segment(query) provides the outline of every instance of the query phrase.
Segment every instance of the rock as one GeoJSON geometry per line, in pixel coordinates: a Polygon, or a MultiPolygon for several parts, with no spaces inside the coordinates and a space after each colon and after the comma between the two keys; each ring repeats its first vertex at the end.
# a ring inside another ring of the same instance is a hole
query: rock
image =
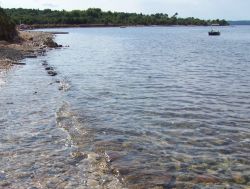
{"type": "Polygon", "coordinates": [[[37,55],[33,54],[29,54],[24,56],[26,58],[37,58],[37,55]]]}
{"type": "Polygon", "coordinates": [[[92,188],[93,187],[97,187],[99,185],[98,181],[97,181],[93,179],[88,179],[87,181],[87,185],[92,188]]]}
{"type": "Polygon", "coordinates": [[[120,158],[122,156],[118,153],[113,151],[109,151],[104,153],[106,154],[105,155],[108,162],[113,162],[115,160],[120,158]]]}
{"type": "Polygon", "coordinates": [[[217,177],[210,175],[198,175],[195,179],[195,183],[211,183],[215,184],[216,183],[220,183],[219,177],[218,179],[217,177]]]}
{"type": "Polygon", "coordinates": [[[242,174],[238,173],[233,173],[235,174],[232,174],[233,179],[235,183],[240,184],[245,184],[246,182],[246,180],[242,174]]]}
{"type": "Polygon", "coordinates": [[[16,62],[12,62],[12,64],[17,65],[26,65],[26,63],[16,62]]]}
{"type": "Polygon", "coordinates": [[[76,159],[83,159],[87,158],[87,154],[81,153],[83,152],[75,151],[77,152],[72,152],[71,156],[76,159]]]}
{"type": "Polygon", "coordinates": [[[50,70],[47,72],[50,76],[56,76],[57,74],[57,72],[50,70]]]}
{"type": "Polygon", "coordinates": [[[4,172],[0,172],[0,180],[5,180],[6,178],[6,174],[4,172]]]}
{"type": "Polygon", "coordinates": [[[55,42],[54,42],[52,38],[48,37],[44,42],[44,45],[49,46],[47,47],[53,48],[58,47],[58,44],[55,42]]]}
{"type": "Polygon", "coordinates": [[[45,70],[54,70],[54,68],[50,66],[46,67],[45,66],[45,70]]]}
{"type": "Polygon", "coordinates": [[[91,152],[88,154],[88,158],[90,162],[91,161],[94,162],[100,158],[100,157],[97,153],[91,152]]]}

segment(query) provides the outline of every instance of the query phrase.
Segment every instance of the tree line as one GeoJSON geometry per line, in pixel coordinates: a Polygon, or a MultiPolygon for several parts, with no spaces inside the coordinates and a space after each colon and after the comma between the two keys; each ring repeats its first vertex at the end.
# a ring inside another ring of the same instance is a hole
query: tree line
{"type": "Polygon", "coordinates": [[[143,14],[131,13],[117,12],[113,12],[109,11],[105,12],[98,8],[92,8],[85,10],[72,10],[74,11],[43,9],[45,10],[33,9],[27,9],[19,8],[17,9],[5,9],[5,11],[12,19],[16,24],[23,23],[21,24],[35,25],[33,24],[42,25],[47,25],[45,24],[54,25],[79,25],[83,24],[89,25],[93,24],[100,25],[159,25],[196,25],[205,26],[213,24],[228,25],[227,21],[223,20],[203,20],[196,18],[191,17],[187,18],[179,18],[177,13],[171,16],[162,13],[147,15],[143,14]]]}
{"type": "Polygon", "coordinates": [[[17,34],[16,28],[15,27],[15,23],[9,18],[1,7],[0,8],[0,40],[5,40],[10,41],[8,40],[13,40],[13,39],[17,34]]]}

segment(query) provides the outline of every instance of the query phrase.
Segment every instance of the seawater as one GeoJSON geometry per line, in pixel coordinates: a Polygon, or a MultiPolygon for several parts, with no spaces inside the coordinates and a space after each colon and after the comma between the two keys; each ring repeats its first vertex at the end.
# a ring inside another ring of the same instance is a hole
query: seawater
{"type": "Polygon", "coordinates": [[[49,31],[68,31],[69,35],[57,35],[55,39],[59,44],[68,45],[69,47],[48,51],[46,56],[24,60],[27,64],[8,71],[4,84],[0,86],[0,186],[10,188],[175,188],[250,188],[250,182],[250,116],[250,27],[245,26],[237,27],[220,27],[221,36],[208,36],[208,27],[148,27],[49,29],[49,31]],[[49,77],[44,69],[43,62],[53,66],[58,73],[56,77],[49,77]]]}

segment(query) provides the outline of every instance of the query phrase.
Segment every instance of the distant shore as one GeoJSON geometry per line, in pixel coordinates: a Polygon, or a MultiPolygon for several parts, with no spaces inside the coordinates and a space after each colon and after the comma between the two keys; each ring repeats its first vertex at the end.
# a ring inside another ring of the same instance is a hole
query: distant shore
{"type": "Polygon", "coordinates": [[[34,29],[51,28],[108,28],[115,27],[119,28],[134,27],[198,27],[202,26],[206,27],[208,26],[200,25],[132,25],[108,24],[34,24],[29,26],[31,27],[27,29],[34,29]]]}

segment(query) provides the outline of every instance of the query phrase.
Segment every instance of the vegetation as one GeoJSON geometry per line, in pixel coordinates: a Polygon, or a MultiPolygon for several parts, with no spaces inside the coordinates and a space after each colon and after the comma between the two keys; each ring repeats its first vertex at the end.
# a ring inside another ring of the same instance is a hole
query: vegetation
{"type": "Polygon", "coordinates": [[[170,17],[168,14],[156,14],[148,15],[132,13],[114,12],[109,11],[104,13],[101,9],[95,8],[91,8],[83,11],[79,10],[68,11],[62,10],[62,11],[46,9],[45,10],[31,9],[24,9],[20,8],[18,9],[5,9],[6,13],[13,19],[16,24],[22,23],[32,25],[36,24],[41,25],[96,25],[106,25],[104,26],[115,25],[117,26],[122,25],[204,25],[204,26],[213,24],[228,25],[228,23],[224,20],[201,20],[193,17],[187,18],[179,18],[177,13],[170,17]]]}
{"type": "Polygon", "coordinates": [[[14,38],[17,34],[16,28],[14,22],[12,22],[10,18],[5,14],[4,10],[0,7],[0,40],[5,40],[9,41],[14,39],[14,38]]]}

